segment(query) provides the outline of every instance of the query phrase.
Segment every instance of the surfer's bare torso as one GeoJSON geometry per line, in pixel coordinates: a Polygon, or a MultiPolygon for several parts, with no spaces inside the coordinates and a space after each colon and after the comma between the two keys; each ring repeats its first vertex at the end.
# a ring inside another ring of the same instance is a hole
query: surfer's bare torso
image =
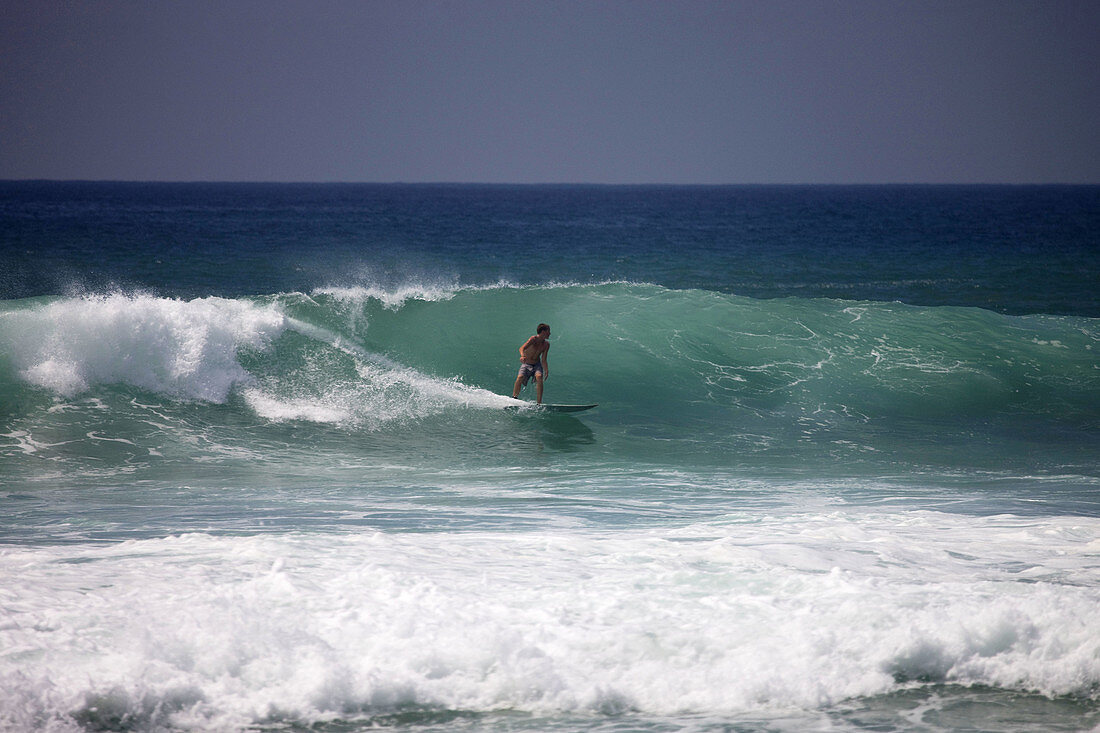
{"type": "Polygon", "coordinates": [[[537,335],[529,338],[520,349],[521,358],[523,362],[530,364],[536,364],[540,362],[544,353],[548,352],[549,348],[549,343],[547,339],[541,338],[537,335]]]}

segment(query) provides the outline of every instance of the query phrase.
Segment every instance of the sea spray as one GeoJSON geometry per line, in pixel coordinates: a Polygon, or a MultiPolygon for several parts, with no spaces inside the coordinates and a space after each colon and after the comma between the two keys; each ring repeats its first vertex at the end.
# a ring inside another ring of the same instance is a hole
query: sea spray
{"type": "Polygon", "coordinates": [[[277,308],[259,306],[248,301],[209,297],[189,301],[114,293],[61,300],[5,311],[0,322],[0,341],[18,375],[30,383],[68,397],[97,386],[121,383],[183,399],[223,403],[235,385],[251,380],[236,358],[241,348],[264,348],[286,327],[284,318],[277,308]]]}

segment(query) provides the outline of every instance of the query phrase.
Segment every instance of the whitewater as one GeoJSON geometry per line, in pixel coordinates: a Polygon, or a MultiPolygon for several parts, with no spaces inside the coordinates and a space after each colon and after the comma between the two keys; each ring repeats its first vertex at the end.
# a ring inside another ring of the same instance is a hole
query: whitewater
{"type": "Polygon", "coordinates": [[[1100,199],[1095,188],[719,188],[306,186],[4,183],[0,357],[0,729],[16,731],[351,731],[364,729],[506,731],[1092,730],[1100,724],[1100,308],[1093,303],[1100,199]],[[548,400],[601,403],[580,416],[509,410],[519,346],[542,320],[553,326],[548,400]]]}

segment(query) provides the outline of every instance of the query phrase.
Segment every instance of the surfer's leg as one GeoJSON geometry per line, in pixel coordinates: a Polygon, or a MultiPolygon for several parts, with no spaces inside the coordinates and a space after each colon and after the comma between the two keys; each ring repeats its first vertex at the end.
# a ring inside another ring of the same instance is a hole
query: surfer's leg
{"type": "Polygon", "coordinates": [[[523,385],[523,376],[522,371],[517,377],[514,387],[513,394],[513,398],[518,398],[520,392],[523,385]]]}
{"type": "Polygon", "coordinates": [[[541,371],[540,372],[536,372],[535,376],[537,392],[537,404],[541,404],[543,395],[543,375],[541,371]]]}

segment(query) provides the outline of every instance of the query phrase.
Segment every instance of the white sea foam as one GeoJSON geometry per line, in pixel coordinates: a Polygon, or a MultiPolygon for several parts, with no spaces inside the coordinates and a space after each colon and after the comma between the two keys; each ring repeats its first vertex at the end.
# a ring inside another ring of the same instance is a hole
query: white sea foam
{"type": "Polygon", "coordinates": [[[772,516],[661,530],[226,537],[191,535],[113,545],[0,549],[0,574],[7,579],[0,597],[0,729],[75,729],[72,719],[101,724],[121,715],[147,729],[161,724],[201,730],[235,730],[277,719],[309,723],[412,708],[547,713],[739,716],[757,710],[819,710],[849,698],[887,693],[918,680],[988,685],[1051,694],[1092,695],[1100,681],[1100,564],[1095,545],[1100,523],[1088,518],[974,518],[921,512],[906,514],[772,516]]]}
{"type": "Polygon", "coordinates": [[[186,399],[224,402],[234,385],[252,379],[236,360],[239,348],[265,346],[285,328],[284,316],[273,306],[262,306],[243,301],[212,297],[186,301],[142,295],[113,294],[56,301],[38,308],[7,313],[0,325],[0,337],[22,379],[68,397],[97,384],[122,383],[186,399]]]}

